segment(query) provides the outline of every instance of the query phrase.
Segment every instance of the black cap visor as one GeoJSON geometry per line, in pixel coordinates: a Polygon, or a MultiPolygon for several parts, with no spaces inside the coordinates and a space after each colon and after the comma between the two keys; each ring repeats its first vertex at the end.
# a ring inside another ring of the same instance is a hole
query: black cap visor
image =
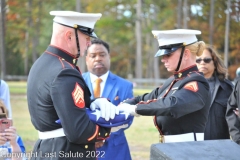
{"type": "Polygon", "coordinates": [[[155,57],[157,57],[170,54],[183,46],[184,46],[184,43],[177,43],[179,44],[174,44],[162,46],[160,46],[158,51],[155,55],[155,57]]]}
{"type": "Polygon", "coordinates": [[[160,46],[158,51],[155,55],[155,57],[157,57],[170,54],[180,48],[186,46],[196,43],[197,42],[194,42],[189,44],[185,45],[187,44],[185,43],[172,44],[170,45],[160,46]]]}
{"type": "Polygon", "coordinates": [[[179,46],[178,48],[174,48],[164,49],[159,49],[157,53],[156,52],[155,57],[157,57],[170,54],[180,48],[179,46]]]}
{"type": "Polygon", "coordinates": [[[94,38],[98,38],[96,34],[94,33],[94,29],[82,26],[78,25],[74,25],[74,28],[76,28],[81,32],[84,34],[94,38]]]}
{"type": "Polygon", "coordinates": [[[78,30],[84,34],[94,38],[98,38],[96,34],[94,33],[94,29],[79,25],[75,24],[74,26],[70,26],[57,22],[54,21],[54,22],[64,26],[73,28],[78,30]]]}

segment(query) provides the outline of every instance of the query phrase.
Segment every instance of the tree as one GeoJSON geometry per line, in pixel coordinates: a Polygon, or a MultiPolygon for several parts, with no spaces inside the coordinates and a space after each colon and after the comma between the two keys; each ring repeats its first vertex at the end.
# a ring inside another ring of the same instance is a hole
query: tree
{"type": "Polygon", "coordinates": [[[188,15],[189,9],[188,8],[188,4],[187,0],[184,0],[183,7],[183,18],[184,16],[183,21],[183,28],[187,29],[188,27],[189,16],[188,15]]]}
{"type": "Polygon", "coordinates": [[[177,27],[175,28],[179,28],[177,29],[182,28],[182,0],[178,0],[177,14],[177,27]]]}
{"type": "Polygon", "coordinates": [[[228,42],[229,37],[229,33],[230,17],[230,11],[231,13],[230,8],[231,4],[231,0],[228,0],[227,4],[227,8],[226,15],[227,13],[226,20],[225,34],[225,38],[224,53],[224,63],[227,68],[228,66],[228,60],[229,44],[229,40],[228,42]]]}
{"type": "Polygon", "coordinates": [[[214,0],[211,0],[210,11],[209,26],[209,44],[212,45],[213,45],[213,40],[214,26],[214,4],[215,4],[214,0]]]}
{"type": "MultiPolygon", "coordinates": [[[[198,39],[214,45],[222,56],[225,49],[225,40],[226,20],[226,16],[225,12],[227,7],[226,0],[210,1],[184,0],[179,0],[174,3],[170,0],[161,1],[157,0],[136,0],[132,1],[126,0],[101,0],[101,3],[96,3],[96,0],[81,1],[79,6],[80,0],[73,1],[55,0],[41,2],[41,0],[23,0],[19,1],[13,0],[8,0],[7,2],[5,42],[6,54],[4,59],[1,58],[1,62],[6,62],[6,74],[27,75],[31,66],[50,43],[52,28],[52,23],[53,17],[48,13],[52,10],[76,10],[81,7],[81,12],[94,13],[102,13],[102,18],[95,24],[95,31],[100,39],[107,41],[110,45],[111,65],[111,71],[123,77],[130,75],[136,77],[140,72],[142,78],[167,78],[169,74],[162,63],[160,63],[160,58],[154,58],[154,55],[158,49],[158,44],[151,32],[153,29],[160,30],[168,30],[176,28],[186,28],[199,30],[203,33],[197,37],[198,39]],[[140,11],[137,15],[137,2],[141,3],[140,11]],[[135,28],[139,28],[137,34],[135,28]],[[140,56],[136,57],[137,52],[140,56]],[[140,67],[134,67],[140,64],[140,67]],[[31,7],[27,5],[31,3],[31,7]]],[[[232,0],[232,4],[230,7],[231,13],[229,19],[229,36],[228,42],[229,60],[227,60],[230,68],[238,66],[240,62],[239,51],[239,47],[240,34],[238,34],[240,23],[240,14],[239,12],[240,0],[232,0]]],[[[82,58],[78,62],[84,63],[86,59],[82,58]]],[[[81,65],[82,72],[84,67],[81,65]]]]}
{"type": "MultiPolygon", "coordinates": [[[[79,68],[80,68],[82,73],[86,71],[86,63],[85,58],[81,58],[81,57],[78,59],[77,66],[79,66],[79,68]]],[[[76,0],[76,10],[77,12],[81,12],[81,0],[76,0]]]]}
{"type": "Polygon", "coordinates": [[[136,8],[137,12],[135,25],[136,29],[136,65],[135,72],[136,78],[142,78],[142,50],[141,46],[142,48],[142,38],[141,34],[142,36],[141,25],[141,18],[142,20],[141,16],[142,12],[141,14],[142,1],[140,0],[137,1],[137,6],[136,8]]]}
{"type": "Polygon", "coordinates": [[[1,73],[0,77],[3,79],[4,79],[6,72],[5,56],[5,10],[6,12],[5,5],[5,0],[0,0],[0,23],[1,21],[0,26],[0,54],[1,62],[0,60],[1,66],[1,73]]]}

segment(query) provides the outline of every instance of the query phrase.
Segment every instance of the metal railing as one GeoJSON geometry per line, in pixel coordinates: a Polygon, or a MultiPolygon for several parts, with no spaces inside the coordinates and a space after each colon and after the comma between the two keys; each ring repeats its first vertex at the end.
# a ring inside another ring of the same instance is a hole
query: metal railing
{"type": "Polygon", "coordinates": [[[158,79],[146,78],[136,79],[138,78],[135,78],[131,79],[127,79],[132,82],[134,86],[134,88],[143,88],[141,89],[150,88],[154,88],[162,85],[166,80],[167,79],[158,79]]]}
{"type": "MultiPolygon", "coordinates": [[[[132,78],[130,79],[126,79],[133,83],[135,89],[136,88],[144,88],[142,89],[149,88],[154,88],[158,86],[160,86],[167,80],[165,79],[160,79],[146,78],[142,78],[140,79],[136,78],[132,78]]],[[[15,75],[6,75],[4,79],[4,80],[9,81],[27,81],[27,77],[29,76],[15,75]]]]}

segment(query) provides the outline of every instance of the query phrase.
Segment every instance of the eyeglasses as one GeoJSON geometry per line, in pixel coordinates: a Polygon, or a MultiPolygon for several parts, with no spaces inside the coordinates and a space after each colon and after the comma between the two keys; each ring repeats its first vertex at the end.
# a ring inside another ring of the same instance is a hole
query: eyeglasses
{"type": "Polygon", "coordinates": [[[204,61],[204,63],[210,63],[212,59],[213,58],[203,58],[205,59],[198,58],[200,59],[196,59],[196,63],[201,63],[201,61],[204,61]]]}

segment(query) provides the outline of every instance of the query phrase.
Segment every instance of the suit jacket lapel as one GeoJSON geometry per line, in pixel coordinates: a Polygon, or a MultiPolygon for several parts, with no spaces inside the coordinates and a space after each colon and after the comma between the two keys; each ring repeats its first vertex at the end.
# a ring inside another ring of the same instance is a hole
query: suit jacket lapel
{"type": "Polygon", "coordinates": [[[91,99],[95,98],[93,96],[93,89],[91,81],[89,72],[87,72],[87,75],[85,81],[91,93],[91,99]]]}
{"type": "Polygon", "coordinates": [[[217,77],[216,78],[216,82],[214,90],[213,96],[211,100],[211,105],[209,106],[212,106],[213,101],[214,101],[218,90],[220,86],[220,83],[217,77]]]}
{"type": "Polygon", "coordinates": [[[110,71],[106,82],[104,88],[102,95],[102,97],[108,98],[106,97],[111,97],[110,92],[111,94],[111,91],[113,88],[116,82],[115,76],[114,76],[110,71]]]}

